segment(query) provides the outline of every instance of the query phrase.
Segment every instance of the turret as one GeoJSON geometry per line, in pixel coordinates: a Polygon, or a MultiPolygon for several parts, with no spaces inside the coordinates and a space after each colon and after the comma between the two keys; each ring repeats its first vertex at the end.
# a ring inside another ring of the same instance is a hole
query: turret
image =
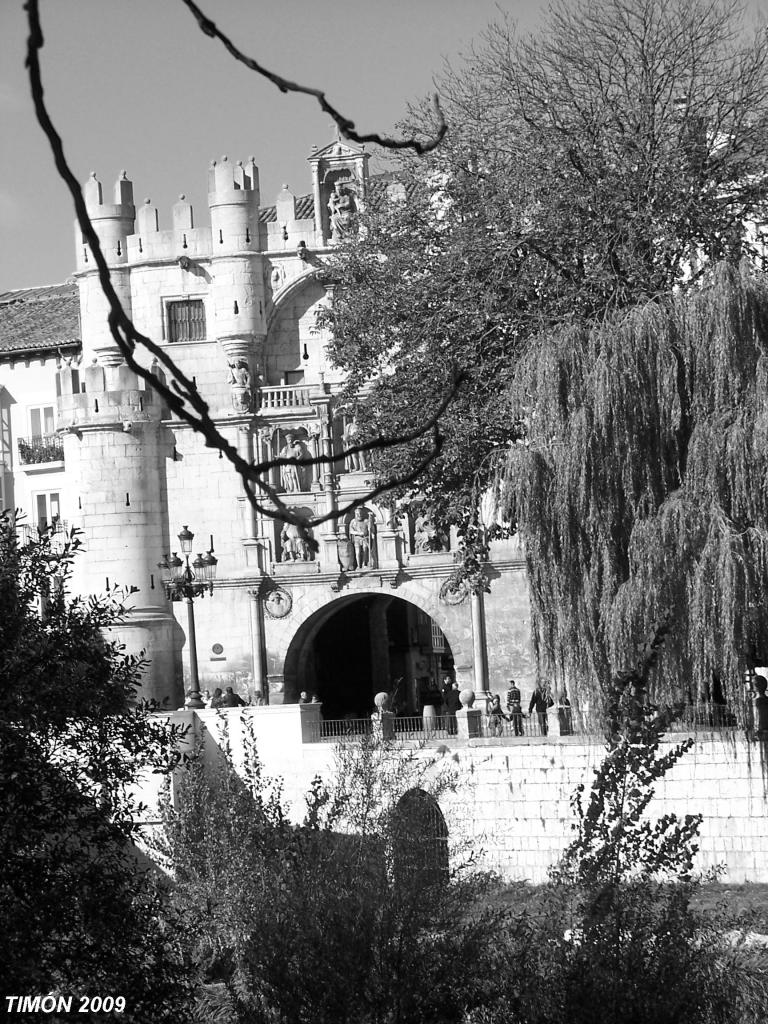
{"type": "Polygon", "coordinates": [[[252,374],[261,362],[263,342],[266,335],[266,303],[259,231],[259,204],[260,200],[258,171],[254,159],[232,165],[225,156],[219,161],[213,161],[210,168],[208,201],[211,219],[212,288],[216,335],[230,364],[246,362],[252,374]]]}
{"type": "MultiPolygon", "coordinates": [[[[100,245],[111,272],[111,282],[127,314],[131,316],[131,302],[129,272],[126,267],[127,257],[127,239],[134,231],[135,209],[133,202],[133,186],[123,170],[115,184],[113,204],[104,204],[101,184],[93,171],[83,188],[87,211],[99,239],[100,245]]],[[[95,355],[104,365],[116,365],[122,361],[122,356],[109,330],[107,320],[109,305],[101,289],[94,257],[82,234],[80,226],[75,223],[78,282],[80,292],[81,322],[83,349],[86,360],[95,355]]]]}
{"type": "Polygon", "coordinates": [[[209,169],[208,204],[210,209],[212,240],[212,256],[218,256],[247,251],[259,251],[259,209],[260,197],[258,169],[252,156],[245,164],[239,160],[233,167],[225,154],[220,161],[212,161],[209,169]]]}
{"type": "Polygon", "coordinates": [[[182,700],[175,687],[180,674],[174,636],[175,622],[158,576],[157,563],[170,546],[163,510],[166,462],[173,450],[173,439],[161,421],[169,415],[157,393],[147,387],[126,364],[102,366],[95,360],[77,375],[68,366],[60,369],[57,380],[59,428],[63,435],[68,480],[78,503],[72,521],[82,532],[83,552],[75,562],[72,586],[79,593],[103,592],[115,585],[137,591],[126,598],[127,615],[113,631],[130,653],[145,652],[150,663],[144,674],[143,696],[170,700],[173,708],[182,700]]]}

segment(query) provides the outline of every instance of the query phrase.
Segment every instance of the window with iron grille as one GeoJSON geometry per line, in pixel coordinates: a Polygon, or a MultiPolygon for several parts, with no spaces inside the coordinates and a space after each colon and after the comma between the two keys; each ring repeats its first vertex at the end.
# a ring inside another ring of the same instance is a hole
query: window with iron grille
{"type": "Polygon", "coordinates": [[[169,342],[187,342],[202,341],[206,339],[205,307],[202,299],[188,299],[168,302],[167,307],[167,336],[169,342]]]}
{"type": "Polygon", "coordinates": [[[439,626],[433,621],[431,621],[431,632],[432,648],[433,652],[440,653],[446,651],[446,640],[439,626]]]}

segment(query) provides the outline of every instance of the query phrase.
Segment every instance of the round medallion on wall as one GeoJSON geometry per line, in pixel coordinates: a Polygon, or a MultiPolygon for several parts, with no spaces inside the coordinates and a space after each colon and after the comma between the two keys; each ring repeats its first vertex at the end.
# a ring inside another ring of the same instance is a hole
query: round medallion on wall
{"type": "Polygon", "coordinates": [[[463,581],[459,581],[457,585],[450,579],[443,582],[440,588],[439,595],[439,599],[444,603],[450,605],[457,605],[463,603],[467,598],[469,591],[467,584],[463,581]]]}
{"type": "Polygon", "coordinates": [[[292,607],[292,596],[287,590],[281,587],[276,587],[268,592],[264,598],[264,608],[268,615],[273,618],[282,618],[289,614],[292,607]]]}

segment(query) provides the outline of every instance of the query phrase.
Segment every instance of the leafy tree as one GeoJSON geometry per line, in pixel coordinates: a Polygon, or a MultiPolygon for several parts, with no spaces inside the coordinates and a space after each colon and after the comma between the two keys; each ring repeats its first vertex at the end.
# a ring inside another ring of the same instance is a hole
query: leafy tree
{"type": "MultiPolygon", "coordinates": [[[[606,752],[588,789],[581,783],[572,797],[575,836],[521,922],[530,928],[528,968],[538,979],[534,987],[513,986],[519,1020],[532,1024],[612,1024],[619,1019],[634,1024],[652,1020],[661,1024],[760,1021],[768,993],[766,957],[727,943],[723,934],[731,922],[722,911],[704,915],[696,910],[694,900],[702,884],[693,867],[702,815],[651,814],[656,786],[693,745],[692,739],[662,747],[664,732],[673,713],[661,711],[647,701],[646,683],[669,628],[659,626],[633,669],[615,676],[605,696],[606,752]]],[[[468,1024],[495,1024],[509,1020],[508,988],[502,985],[487,1009],[470,1014],[468,1024]]]]}
{"type": "MultiPolygon", "coordinates": [[[[340,751],[333,782],[327,789],[318,778],[307,795],[307,813],[300,828],[289,822],[279,786],[265,777],[246,727],[244,777],[237,776],[226,746],[216,768],[206,768],[203,753],[184,771],[174,805],[166,803],[159,846],[175,876],[175,905],[197,936],[192,957],[201,964],[207,984],[219,986],[218,1005],[226,1021],[356,1022],[459,1021],[465,1006],[477,1005],[488,992],[486,972],[467,970],[467,964],[490,955],[499,932],[498,915],[479,904],[491,881],[476,873],[463,878],[447,875],[436,835],[426,839],[414,828],[415,814],[404,813],[398,801],[406,791],[435,792],[452,783],[429,763],[373,739],[340,751]]],[[[199,1010],[204,1020],[214,1000],[211,994],[199,1010]]]]}
{"type": "MultiPolygon", "coordinates": [[[[336,335],[334,358],[351,374],[350,401],[357,397],[359,422],[372,437],[387,424],[408,425],[425,407],[433,409],[446,381],[463,374],[466,380],[452,410],[440,421],[446,444],[423,478],[425,494],[443,519],[460,523],[489,477],[486,454],[519,438],[521,409],[510,400],[509,387],[520,355],[538,351],[541,336],[556,326],[601,322],[606,316],[695,281],[715,261],[751,253],[754,240],[744,236],[744,221],[762,219],[768,134],[768,42],[763,32],[746,33],[738,4],[693,0],[579,0],[554,4],[540,33],[521,39],[508,23],[494,24],[461,66],[447,69],[440,83],[451,131],[441,147],[421,163],[407,163],[399,172],[406,196],[398,203],[373,203],[362,242],[341,254],[335,269],[338,279],[330,320],[336,335]],[[374,377],[371,390],[359,395],[359,380],[374,377]]],[[[423,443],[377,454],[379,471],[402,470],[422,454],[423,443]]],[[[413,112],[414,128],[430,129],[428,111],[413,112]]],[[[566,378],[551,383],[567,393],[566,378]]]]}
{"type": "Polygon", "coordinates": [[[53,550],[50,537],[19,546],[13,516],[0,514],[0,677],[4,684],[0,715],[0,833],[3,988],[8,993],[116,994],[126,997],[126,1013],[135,1021],[176,1021],[186,1006],[187,980],[178,955],[178,933],[168,907],[165,889],[131,844],[138,836],[137,806],[130,789],[145,771],[166,770],[175,759],[176,732],[154,722],[147,710],[134,704],[142,662],[122,651],[109,637],[109,628],[122,612],[117,596],[68,600],[65,587],[78,541],[70,541],[61,553],[53,550]]]}
{"type": "Polygon", "coordinates": [[[698,289],[663,302],[649,303],[605,324],[552,333],[520,363],[516,388],[528,416],[528,447],[518,445],[499,463],[499,483],[519,522],[527,558],[536,641],[542,662],[564,679],[575,696],[599,707],[605,683],[658,619],[669,613],[675,624],[651,683],[658,701],[727,699],[744,724],[748,721],[748,697],[742,683],[744,668],[765,661],[766,615],[768,515],[762,483],[767,470],[765,436],[768,413],[765,396],[768,295],[763,276],[724,265],[698,289]]]}

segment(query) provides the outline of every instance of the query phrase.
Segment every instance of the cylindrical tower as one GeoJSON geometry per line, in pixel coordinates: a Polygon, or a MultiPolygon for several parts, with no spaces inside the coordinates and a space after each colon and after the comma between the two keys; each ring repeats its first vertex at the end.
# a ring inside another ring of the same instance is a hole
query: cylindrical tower
{"type": "Polygon", "coordinates": [[[244,165],[240,161],[233,167],[225,156],[218,162],[212,162],[209,174],[208,202],[211,220],[212,285],[215,334],[230,365],[244,362],[253,376],[263,366],[263,346],[266,333],[266,304],[263,268],[259,237],[259,204],[260,200],[258,170],[252,157],[244,165]]]}
{"type": "Polygon", "coordinates": [[[165,464],[174,444],[162,421],[168,414],[156,392],[147,390],[126,364],[101,366],[95,360],[83,371],[85,391],[75,390],[79,380],[68,367],[58,372],[59,429],[63,431],[67,471],[78,506],[72,521],[82,530],[83,552],[76,560],[72,588],[79,593],[102,593],[114,585],[137,590],[125,599],[129,612],[115,631],[130,653],[144,651],[150,663],[144,675],[142,695],[162,701],[167,698],[171,707],[178,707],[183,696],[179,682],[181,675],[175,632],[177,627],[158,575],[157,563],[170,548],[163,513],[165,489],[165,464]]]}
{"type": "MultiPolygon", "coordinates": [[[[132,184],[123,170],[115,185],[114,204],[103,204],[102,188],[93,171],[83,189],[86,206],[110,270],[112,284],[127,314],[131,316],[130,272],[127,266],[127,238],[134,233],[135,212],[132,184]]],[[[93,255],[76,222],[77,278],[80,292],[81,328],[84,358],[87,364],[95,355],[102,365],[117,365],[124,360],[109,330],[107,319],[109,306],[101,288],[93,255]]]]}

